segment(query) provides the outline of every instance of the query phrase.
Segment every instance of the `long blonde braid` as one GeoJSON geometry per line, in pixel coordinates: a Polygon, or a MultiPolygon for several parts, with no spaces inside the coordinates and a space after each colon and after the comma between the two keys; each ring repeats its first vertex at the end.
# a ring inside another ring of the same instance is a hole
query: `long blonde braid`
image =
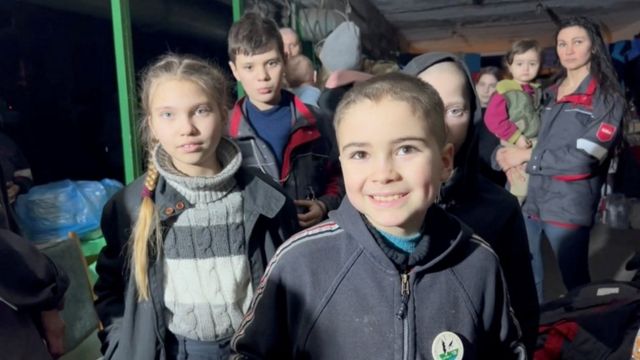
{"type": "Polygon", "coordinates": [[[153,161],[149,161],[147,173],[143,187],[142,195],[142,199],[137,220],[132,233],[132,267],[137,289],[139,300],[147,300],[149,297],[148,276],[149,250],[150,246],[156,252],[156,256],[159,257],[161,249],[161,236],[158,216],[153,199],[153,193],[157,184],[158,178],[158,172],[153,163],[153,161]],[[150,240],[155,237],[155,242],[150,240]]]}

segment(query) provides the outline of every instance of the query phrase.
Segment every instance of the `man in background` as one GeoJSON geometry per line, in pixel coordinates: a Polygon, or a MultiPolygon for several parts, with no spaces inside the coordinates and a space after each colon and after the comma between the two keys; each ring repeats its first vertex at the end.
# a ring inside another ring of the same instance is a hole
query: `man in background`
{"type": "Polygon", "coordinates": [[[292,29],[287,27],[288,28],[281,28],[280,33],[283,41],[285,56],[286,59],[289,59],[293,57],[301,54],[301,45],[300,40],[296,32],[292,29]]]}

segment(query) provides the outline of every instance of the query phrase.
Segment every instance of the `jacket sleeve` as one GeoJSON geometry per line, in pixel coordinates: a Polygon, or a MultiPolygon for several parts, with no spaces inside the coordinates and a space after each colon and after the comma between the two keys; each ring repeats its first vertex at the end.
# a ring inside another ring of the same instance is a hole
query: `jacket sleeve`
{"type": "Polygon", "coordinates": [[[328,211],[337,209],[340,204],[345,192],[341,169],[339,161],[339,151],[336,137],[332,122],[332,119],[325,115],[316,114],[316,117],[318,122],[318,126],[322,136],[326,138],[329,144],[330,151],[329,154],[329,158],[326,164],[325,169],[328,178],[327,179],[324,193],[319,198],[326,206],[328,211]]]}
{"type": "Polygon", "coordinates": [[[43,311],[58,308],[62,303],[64,294],[69,285],[69,280],[65,273],[50,259],[39,251],[36,247],[27,240],[7,230],[1,229],[0,234],[0,301],[17,311],[43,311]]]}
{"type": "Polygon", "coordinates": [[[531,266],[530,254],[526,232],[522,214],[518,205],[514,203],[514,210],[504,226],[502,231],[499,235],[499,241],[506,249],[500,258],[500,262],[503,270],[512,308],[522,331],[522,339],[528,354],[531,359],[536,342],[539,320],[539,307],[533,274],[531,266]]]}
{"type": "Polygon", "coordinates": [[[492,358],[522,360],[527,359],[526,350],[521,340],[521,332],[518,321],[516,320],[510,305],[509,298],[506,290],[504,277],[501,269],[498,265],[494,274],[494,296],[493,307],[487,306],[484,310],[482,317],[490,339],[486,342],[487,348],[491,355],[485,358],[492,358]]]}
{"type": "Polygon", "coordinates": [[[102,353],[106,351],[112,341],[117,338],[119,327],[124,311],[124,297],[126,282],[125,272],[126,254],[125,248],[130,234],[131,220],[123,207],[123,200],[124,194],[122,190],[114,196],[104,207],[101,222],[101,228],[106,241],[106,245],[99,254],[97,261],[96,270],[99,277],[94,287],[94,291],[96,296],[95,307],[104,328],[98,334],[102,344],[102,353]]]}
{"type": "Polygon", "coordinates": [[[10,138],[4,134],[0,134],[0,147],[3,148],[3,156],[7,156],[7,160],[11,165],[11,169],[15,172],[6,178],[5,181],[11,181],[20,186],[20,194],[26,193],[33,185],[33,178],[30,166],[26,157],[16,143],[10,138]]]}
{"type": "MultiPolygon", "coordinates": [[[[544,146],[535,146],[527,166],[527,173],[534,175],[558,176],[560,180],[568,181],[588,177],[593,174],[608,157],[613,147],[617,144],[621,134],[620,127],[622,123],[624,108],[624,103],[622,99],[617,99],[607,106],[602,102],[595,102],[593,112],[593,117],[583,132],[577,136],[575,142],[563,147],[551,148],[544,146]]],[[[545,140],[541,138],[539,145],[545,140]]],[[[599,100],[594,97],[594,101],[599,100]]]]}
{"type": "Polygon", "coordinates": [[[249,309],[231,341],[232,359],[292,359],[292,343],[288,323],[287,295],[281,277],[281,273],[277,265],[278,253],[269,265],[255,293],[249,309]]]}
{"type": "Polygon", "coordinates": [[[337,209],[338,208],[345,193],[344,184],[342,176],[341,169],[337,160],[335,160],[328,163],[326,171],[330,175],[325,192],[319,199],[321,201],[326,205],[328,211],[337,209]]]}
{"type": "Polygon", "coordinates": [[[278,219],[277,219],[279,230],[278,232],[281,240],[279,241],[278,246],[282,243],[287,239],[292,236],[296,233],[301,230],[299,226],[299,222],[297,220],[297,211],[293,201],[288,197],[287,197],[284,205],[278,215],[278,219]]]}
{"type": "Polygon", "coordinates": [[[485,112],[484,121],[488,130],[497,137],[502,140],[508,141],[511,143],[515,143],[520,134],[520,132],[515,124],[510,121],[506,100],[504,96],[496,92],[490,99],[485,112]]]}

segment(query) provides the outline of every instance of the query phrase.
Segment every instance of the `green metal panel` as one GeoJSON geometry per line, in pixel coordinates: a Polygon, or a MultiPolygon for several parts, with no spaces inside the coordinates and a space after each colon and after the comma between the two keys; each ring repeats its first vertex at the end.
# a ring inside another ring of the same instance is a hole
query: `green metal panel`
{"type": "Polygon", "coordinates": [[[240,19],[240,18],[244,12],[244,0],[234,0],[232,1],[233,15],[233,20],[234,22],[240,19]]]}
{"type": "Polygon", "coordinates": [[[135,92],[135,78],[134,71],[129,0],[111,0],[112,20],[116,63],[121,130],[122,144],[123,148],[125,172],[125,182],[129,183],[142,174],[141,154],[135,123],[136,119],[135,114],[136,95],[135,92]]]}
{"type": "MultiPolygon", "coordinates": [[[[244,0],[233,0],[232,2],[233,20],[235,22],[240,19],[242,15],[244,12],[244,0]]],[[[237,92],[238,98],[240,98],[245,95],[242,87],[240,83],[238,81],[237,86],[237,92]]]]}

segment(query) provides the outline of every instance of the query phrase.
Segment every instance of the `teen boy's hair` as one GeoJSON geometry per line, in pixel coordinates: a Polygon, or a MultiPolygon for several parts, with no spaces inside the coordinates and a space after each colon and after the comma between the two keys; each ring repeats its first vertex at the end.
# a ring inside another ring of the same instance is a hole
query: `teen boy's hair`
{"type": "Polygon", "coordinates": [[[505,59],[506,65],[512,65],[515,55],[522,54],[532,49],[536,51],[539,57],[541,56],[541,49],[538,42],[532,39],[525,39],[519,40],[513,43],[509,52],[505,55],[505,59]]]}
{"type": "Polygon", "coordinates": [[[271,50],[274,45],[277,51],[283,59],[285,58],[283,42],[277,25],[273,20],[265,18],[256,13],[248,12],[232,25],[229,31],[228,38],[228,53],[230,61],[235,62],[236,55],[241,54],[248,56],[256,54],[261,54],[271,50]]]}
{"type": "Polygon", "coordinates": [[[400,73],[391,73],[379,76],[357,84],[345,95],[338,105],[335,115],[334,126],[338,127],[348,109],[352,106],[364,100],[368,100],[377,103],[385,99],[403,102],[409,105],[415,115],[423,117],[427,123],[430,132],[440,148],[445,146],[447,137],[444,119],[444,105],[438,93],[432,86],[416,77],[400,73]]]}

